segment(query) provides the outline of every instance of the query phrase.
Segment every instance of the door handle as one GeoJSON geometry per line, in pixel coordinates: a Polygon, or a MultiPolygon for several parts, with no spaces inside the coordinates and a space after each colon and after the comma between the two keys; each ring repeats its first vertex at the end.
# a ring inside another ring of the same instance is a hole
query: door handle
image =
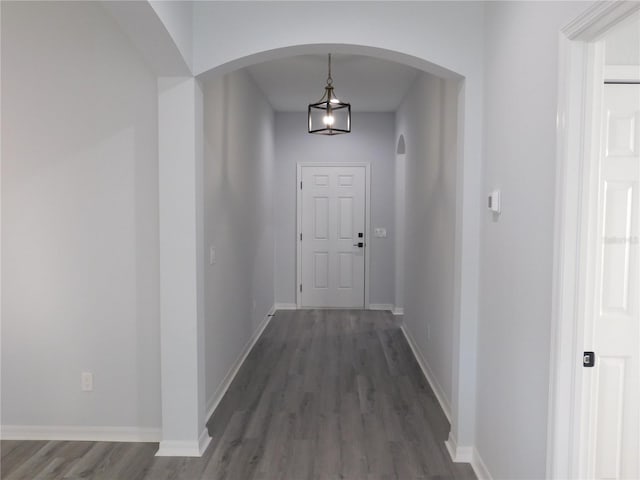
{"type": "Polygon", "coordinates": [[[359,242],[355,244],[352,245],[354,246],[358,246],[356,247],[363,248],[364,246],[364,242],[359,242]]]}

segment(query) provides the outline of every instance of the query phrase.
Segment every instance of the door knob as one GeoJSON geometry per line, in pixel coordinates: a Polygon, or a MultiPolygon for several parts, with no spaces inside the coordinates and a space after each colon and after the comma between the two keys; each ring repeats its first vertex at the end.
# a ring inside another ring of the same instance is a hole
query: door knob
{"type": "Polygon", "coordinates": [[[352,245],[354,246],[358,246],[356,247],[362,248],[364,247],[364,243],[363,242],[359,242],[355,244],[352,245]]]}

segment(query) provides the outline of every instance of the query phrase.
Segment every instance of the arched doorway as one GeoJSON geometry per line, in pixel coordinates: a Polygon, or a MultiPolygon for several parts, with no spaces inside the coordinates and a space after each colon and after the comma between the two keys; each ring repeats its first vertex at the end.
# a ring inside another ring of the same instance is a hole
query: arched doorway
{"type": "MultiPolygon", "coordinates": [[[[473,444],[475,390],[475,344],[477,313],[476,303],[478,258],[477,244],[479,215],[480,163],[478,143],[480,132],[478,125],[479,111],[475,85],[461,75],[424,59],[394,50],[362,45],[324,44],[293,45],[255,53],[223,63],[200,74],[197,78],[180,79],[179,83],[185,87],[180,95],[176,96],[175,79],[166,81],[172,86],[167,90],[160,92],[160,137],[176,137],[175,131],[185,131],[184,150],[194,161],[190,171],[186,174],[191,185],[191,192],[177,191],[172,187],[160,191],[161,201],[166,192],[166,201],[175,204],[184,202],[185,212],[198,212],[202,193],[195,179],[201,166],[198,156],[202,141],[197,113],[202,109],[202,95],[197,83],[222,76],[237,69],[261,62],[295,55],[328,51],[349,54],[366,55],[406,64],[437,77],[457,81],[458,117],[456,128],[458,149],[456,167],[456,182],[454,286],[452,364],[451,433],[448,444],[452,456],[458,461],[469,461],[466,449],[459,447],[473,444]],[[176,116],[176,107],[186,101],[189,105],[184,117],[176,116]],[[163,97],[167,100],[166,108],[162,108],[163,97]]],[[[163,340],[162,385],[175,385],[176,369],[169,366],[183,359],[171,358],[180,348],[165,347],[165,341],[179,343],[177,332],[185,329],[178,324],[183,321],[167,312],[162,321],[163,340]]],[[[165,157],[168,161],[163,164],[163,150],[161,144],[160,159],[161,179],[165,170],[175,176],[176,163],[184,165],[184,155],[165,157]]],[[[163,409],[174,413],[178,408],[171,408],[175,387],[163,389],[163,409]]],[[[202,320],[198,311],[198,281],[192,287],[196,307],[192,308],[197,331],[201,328],[202,320]]],[[[185,331],[184,340],[198,352],[205,347],[199,338],[185,331]]],[[[196,424],[204,425],[206,409],[201,395],[197,395],[198,412],[196,424]]],[[[204,247],[201,240],[194,237],[191,243],[197,255],[204,256],[204,247]]],[[[161,224],[167,225],[164,232],[176,231],[171,227],[176,221],[176,217],[163,219],[161,213],[161,224]]],[[[161,251],[161,263],[175,264],[175,253],[164,255],[161,251]]],[[[201,451],[207,440],[200,436],[191,452],[201,451]]],[[[184,298],[183,293],[167,288],[161,295],[172,297],[177,292],[184,298]]],[[[191,358],[192,365],[199,365],[201,353],[197,353],[191,358]]],[[[198,374],[193,377],[191,383],[200,384],[202,375],[196,367],[198,374]]],[[[171,445],[170,435],[168,427],[165,432],[166,444],[171,445]]],[[[199,278],[197,264],[193,269],[194,277],[199,278]]],[[[193,231],[198,231],[197,218],[192,217],[195,225],[193,231]]],[[[173,413],[166,413],[171,418],[176,418],[173,413]]],[[[170,148],[176,150],[175,140],[170,148]]]]}

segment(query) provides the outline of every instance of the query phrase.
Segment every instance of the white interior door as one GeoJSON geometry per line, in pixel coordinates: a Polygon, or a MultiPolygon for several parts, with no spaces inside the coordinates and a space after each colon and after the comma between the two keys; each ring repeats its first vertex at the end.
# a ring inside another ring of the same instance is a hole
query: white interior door
{"type": "Polygon", "coordinates": [[[640,211],[640,85],[614,84],[604,86],[600,151],[595,167],[590,195],[598,195],[591,203],[590,223],[593,229],[587,249],[589,257],[587,292],[592,292],[586,314],[585,330],[586,350],[595,352],[595,368],[585,369],[584,396],[585,402],[584,431],[589,432],[583,455],[583,468],[587,478],[606,479],[640,479],[640,328],[639,307],[640,285],[639,227],[640,211]]]}
{"type": "Polygon", "coordinates": [[[366,166],[309,166],[305,165],[300,167],[301,182],[298,208],[300,253],[298,304],[303,307],[324,307],[363,308],[365,300],[366,202],[366,166]]]}

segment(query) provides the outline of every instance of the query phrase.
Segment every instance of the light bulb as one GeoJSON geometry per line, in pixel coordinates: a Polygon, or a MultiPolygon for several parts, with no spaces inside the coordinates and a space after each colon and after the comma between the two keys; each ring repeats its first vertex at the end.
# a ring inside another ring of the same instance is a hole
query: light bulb
{"type": "Polygon", "coordinates": [[[331,98],[330,103],[334,103],[335,104],[340,103],[339,99],[335,98],[331,98]]]}
{"type": "Polygon", "coordinates": [[[333,125],[334,121],[334,117],[331,115],[325,115],[323,118],[323,122],[324,124],[329,126],[333,125]]]}

